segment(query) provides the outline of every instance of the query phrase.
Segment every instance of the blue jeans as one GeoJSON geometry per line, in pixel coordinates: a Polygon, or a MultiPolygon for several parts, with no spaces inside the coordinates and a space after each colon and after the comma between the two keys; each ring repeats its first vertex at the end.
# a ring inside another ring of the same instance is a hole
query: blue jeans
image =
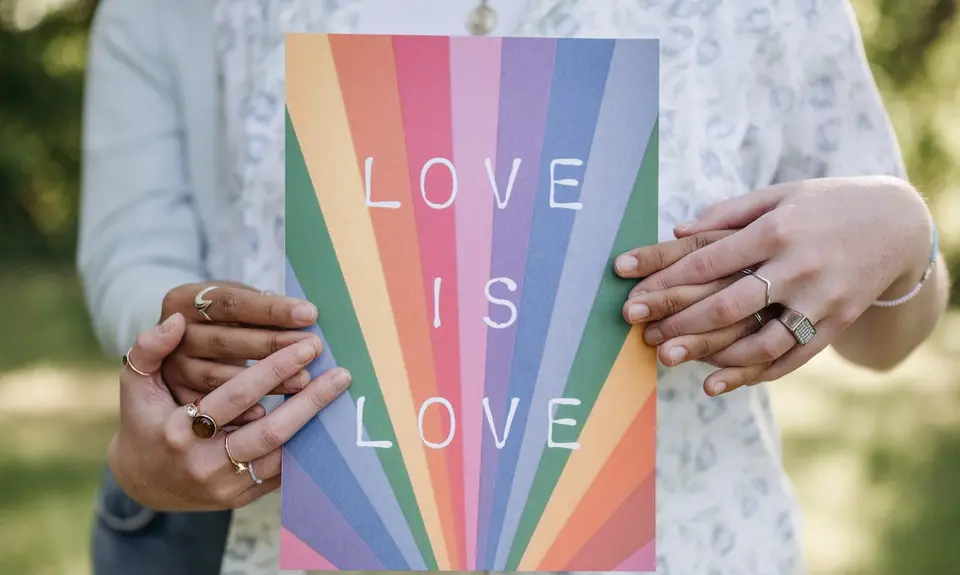
{"type": "Polygon", "coordinates": [[[230,511],[203,513],[159,513],[145,508],[128,497],[117,485],[109,469],[106,468],[97,498],[92,538],[93,575],[219,575],[231,516],[230,511]]]}

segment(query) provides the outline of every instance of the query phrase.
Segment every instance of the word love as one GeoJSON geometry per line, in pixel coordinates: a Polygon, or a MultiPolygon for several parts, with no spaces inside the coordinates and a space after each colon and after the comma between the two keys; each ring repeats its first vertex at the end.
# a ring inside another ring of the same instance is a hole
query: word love
{"type": "MultiPolygon", "coordinates": [[[[418,430],[421,441],[428,447],[435,449],[443,449],[453,441],[456,433],[456,416],[452,405],[447,399],[440,397],[431,397],[422,403],[418,415],[418,430]],[[426,411],[435,404],[447,410],[450,421],[450,428],[446,437],[438,443],[429,440],[424,436],[423,422],[426,411]]],[[[555,407],[562,405],[577,406],[582,402],[577,398],[555,398],[548,401],[547,408],[547,447],[574,450],[581,448],[579,442],[555,442],[553,435],[555,425],[575,427],[577,423],[573,418],[555,419],[555,407]]],[[[514,416],[519,402],[519,398],[512,398],[508,415],[504,426],[502,438],[497,433],[488,398],[484,397],[482,403],[488,426],[498,449],[502,449],[506,443],[512,426],[514,416]]],[[[356,445],[360,447],[385,448],[393,448],[393,442],[382,440],[364,440],[363,435],[363,415],[366,397],[359,396],[356,403],[356,445]]]]}
{"type": "MultiPolygon", "coordinates": [[[[426,205],[433,209],[440,210],[448,208],[454,204],[459,190],[459,182],[456,168],[450,160],[440,157],[429,159],[422,167],[420,174],[420,194],[426,205]],[[437,202],[430,199],[427,192],[427,177],[432,169],[446,170],[451,178],[451,185],[444,202],[437,202]]],[[[580,210],[583,206],[579,201],[566,201],[562,202],[557,200],[558,186],[573,187],[579,186],[580,182],[574,178],[565,178],[557,179],[556,170],[562,166],[579,167],[584,164],[583,160],[571,158],[551,160],[549,170],[550,181],[549,196],[549,207],[559,209],[580,210]]],[[[490,157],[486,158],[484,164],[491,189],[499,209],[505,209],[509,203],[522,161],[520,158],[514,158],[505,193],[501,196],[490,157]]],[[[401,202],[394,200],[373,200],[372,186],[374,161],[374,157],[367,157],[364,163],[366,206],[372,208],[397,209],[401,207],[401,202]]]]}

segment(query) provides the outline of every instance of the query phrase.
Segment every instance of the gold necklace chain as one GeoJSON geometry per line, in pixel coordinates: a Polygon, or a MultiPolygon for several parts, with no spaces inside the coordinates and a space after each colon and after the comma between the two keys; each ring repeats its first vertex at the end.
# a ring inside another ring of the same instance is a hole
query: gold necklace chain
{"type": "Polygon", "coordinates": [[[480,0],[479,4],[471,13],[467,22],[467,29],[473,35],[484,35],[488,34],[496,27],[497,21],[497,13],[490,5],[488,0],[480,0]]]}

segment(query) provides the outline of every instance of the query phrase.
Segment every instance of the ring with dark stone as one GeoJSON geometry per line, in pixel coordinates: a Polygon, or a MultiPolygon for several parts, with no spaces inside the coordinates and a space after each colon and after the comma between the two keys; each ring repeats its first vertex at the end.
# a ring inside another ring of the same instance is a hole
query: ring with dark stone
{"type": "Polygon", "coordinates": [[[190,404],[186,406],[186,413],[192,420],[191,426],[194,433],[197,437],[204,439],[213,437],[219,429],[214,419],[208,415],[200,413],[198,407],[194,404],[190,404]]]}

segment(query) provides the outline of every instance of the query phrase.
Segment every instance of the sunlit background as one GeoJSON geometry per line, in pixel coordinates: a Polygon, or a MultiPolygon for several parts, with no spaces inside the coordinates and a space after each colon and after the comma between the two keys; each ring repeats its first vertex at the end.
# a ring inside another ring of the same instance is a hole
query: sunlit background
{"type": "MultiPolygon", "coordinates": [[[[0,0],[0,547],[0,573],[15,575],[88,575],[87,547],[93,495],[116,416],[116,367],[98,354],[73,268],[77,213],[80,117],[86,36],[96,0],[0,0]]],[[[880,376],[850,367],[831,353],[824,353],[800,373],[774,385],[783,429],[786,461],[805,509],[804,544],[812,575],[943,575],[960,573],[960,313],[954,311],[930,343],[895,372],[880,376]]],[[[871,60],[902,143],[913,180],[931,200],[955,278],[960,273],[960,0],[854,0],[871,60]]],[[[960,305],[960,290],[954,290],[953,304],[960,305]]]]}

